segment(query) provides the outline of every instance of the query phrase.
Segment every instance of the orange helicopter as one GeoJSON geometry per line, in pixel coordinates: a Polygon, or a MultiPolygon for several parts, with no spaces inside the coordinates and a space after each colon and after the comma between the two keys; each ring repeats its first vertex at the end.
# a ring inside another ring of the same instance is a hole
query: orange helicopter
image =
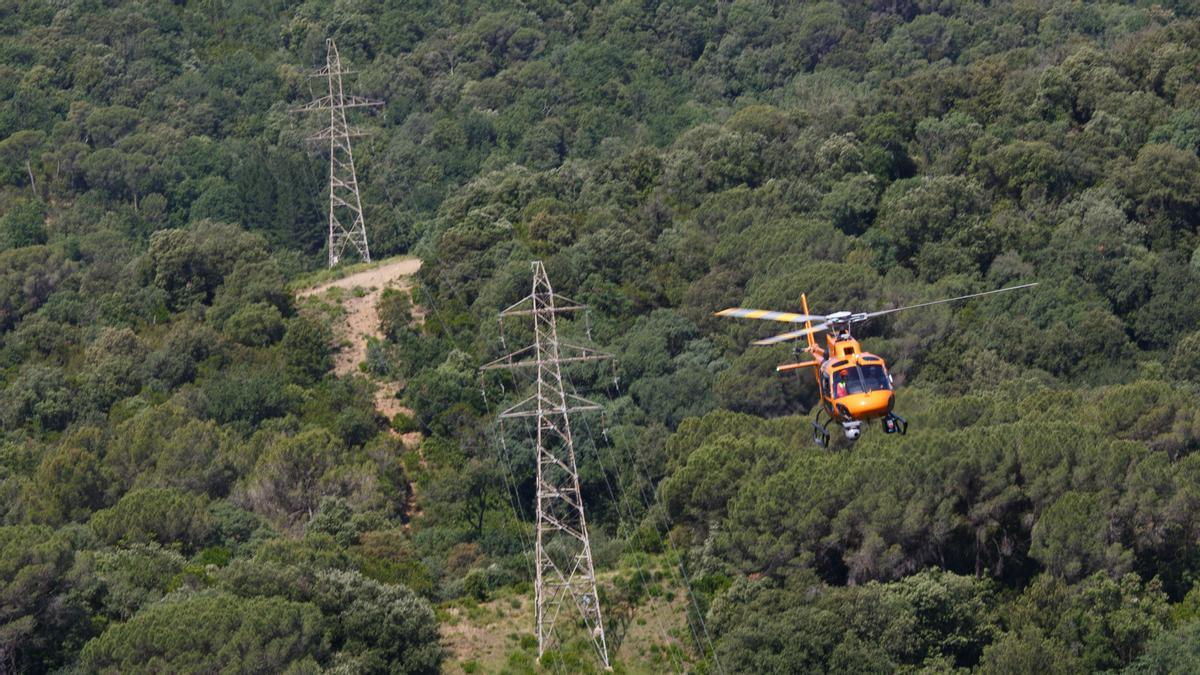
{"type": "Polygon", "coordinates": [[[805,324],[805,328],[754,341],[754,345],[770,345],[807,337],[808,346],[802,350],[813,356],[812,360],[780,365],[775,369],[780,373],[808,367],[813,367],[822,403],[813,422],[814,440],[820,447],[827,447],[830,437],[828,425],[835,420],[841,424],[846,438],[851,442],[857,441],[869,420],[881,418],[884,432],[906,434],[908,425],[904,418],[894,413],[894,384],[883,358],[864,351],[851,334],[851,326],[879,316],[901,311],[1033,287],[1038,283],[1030,283],[1000,289],[873,312],[857,312],[841,311],[826,315],[809,314],[806,296],[801,294],[802,314],[734,307],[715,312],[715,316],[755,319],[805,324]],[[825,349],[817,345],[814,334],[821,331],[827,331],[825,349]],[[820,422],[823,413],[829,417],[825,422],[820,422]]]}

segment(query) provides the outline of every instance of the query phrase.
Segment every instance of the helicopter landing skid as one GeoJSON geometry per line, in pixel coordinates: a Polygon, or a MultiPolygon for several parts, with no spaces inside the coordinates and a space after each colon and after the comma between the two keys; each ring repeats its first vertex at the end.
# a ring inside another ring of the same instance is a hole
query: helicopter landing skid
{"type": "Polygon", "coordinates": [[[906,419],[893,413],[888,413],[888,415],[882,419],[882,423],[883,431],[888,434],[897,433],[906,436],[908,423],[906,419]]]}
{"type": "Polygon", "coordinates": [[[825,411],[823,407],[819,407],[816,418],[812,423],[813,429],[813,440],[820,448],[827,448],[830,440],[830,435],[827,429],[828,426],[833,420],[831,416],[823,425],[820,421],[821,416],[825,411]]]}

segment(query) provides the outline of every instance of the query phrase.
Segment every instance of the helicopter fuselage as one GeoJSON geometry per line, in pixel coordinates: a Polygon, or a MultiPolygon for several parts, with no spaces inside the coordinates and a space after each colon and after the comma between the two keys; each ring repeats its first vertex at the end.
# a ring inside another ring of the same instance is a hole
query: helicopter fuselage
{"type": "Polygon", "coordinates": [[[814,369],[823,405],[830,416],[838,422],[861,422],[888,415],[894,406],[893,384],[883,359],[873,354],[863,352],[858,341],[849,337],[838,339],[828,336],[828,352],[814,369]]]}
{"type": "Polygon", "coordinates": [[[885,433],[905,433],[907,422],[893,414],[894,400],[894,384],[883,358],[862,350],[860,343],[845,331],[835,335],[827,335],[825,349],[812,342],[807,350],[815,359],[804,363],[785,364],[776,370],[783,371],[812,366],[821,400],[819,410],[828,416],[826,423],[814,422],[818,444],[827,444],[828,434],[825,429],[830,422],[839,422],[848,441],[855,441],[860,437],[866,423],[873,419],[882,419],[885,433]]]}

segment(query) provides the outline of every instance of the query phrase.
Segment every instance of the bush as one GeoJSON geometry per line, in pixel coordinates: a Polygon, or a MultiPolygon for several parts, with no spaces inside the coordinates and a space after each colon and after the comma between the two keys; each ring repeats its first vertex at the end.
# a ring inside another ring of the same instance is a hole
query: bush
{"type": "Polygon", "coordinates": [[[286,385],[282,374],[273,370],[242,367],[224,371],[203,385],[206,415],[223,424],[239,421],[256,425],[267,419],[282,416],[293,410],[299,404],[296,392],[286,385]]]}
{"type": "Polygon", "coordinates": [[[224,329],[234,341],[247,346],[261,347],[276,343],[283,335],[284,327],[282,315],[275,306],[262,302],[257,302],[241,308],[232,314],[225,322],[224,329]]]}
{"type": "Polygon", "coordinates": [[[412,323],[412,303],[406,290],[386,289],[382,292],[376,306],[380,321],[380,330],[390,341],[396,341],[402,332],[409,330],[412,323]]]}
{"type": "Polygon", "coordinates": [[[380,583],[353,571],[319,570],[270,563],[242,561],[234,563],[221,572],[221,587],[248,597],[277,593],[285,595],[290,601],[308,603],[317,606],[325,617],[332,649],[368,666],[367,670],[432,675],[437,673],[444,654],[439,642],[437,621],[429,604],[405,586],[380,583]]]}
{"type": "Polygon", "coordinates": [[[323,377],[333,366],[332,346],[333,334],[328,325],[309,317],[301,316],[288,321],[286,333],[280,345],[283,353],[288,377],[293,381],[302,384],[311,384],[323,377]]]}
{"type": "Polygon", "coordinates": [[[328,658],[329,650],[322,613],[312,604],[288,601],[281,598],[241,598],[225,593],[211,592],[152,605],[125,623],[112,626],[99,637],[87,643],[82,651],[81,666],[88,672],[206,672],[218,670],[232,672],[317,672],[317,662],[328,658]]]}
{"type": "Polygon", "coordinates": [[[415,431],[419,431],[419,426],[414,418],[406,413],[400,412],[395,415],[391,421],[391,428],[399,434],[406,434],[415,431]]]}
{"type": "Polygon", "coordinates": [[[332,430],[349,446],[360,446],[364,444],[379,432],[379,427],[374,410],[356,407],[348,407],[335,418],[332,430]]]}
{"type": "Polygon", "coordinates": [[[0,248],[18,248],[42,244],[46,243],[47,237],[45,227],[46,210],[45,205],[38,201],[22,201],[14,208],[9,209],[0,219],[0,248]]]}
{"type": "Polygon", "coordinates": [[[125,495],[114,507],[97,512],[90,520],[90,525],[98,537],[110,544],[157,543],[163,545],[179,543],[188,551],[196,551],[209,541],[215,529],[215,521],[207,509],[208,501],[203,495],[187,493],[174,488],[134,490],[125,495]]]}

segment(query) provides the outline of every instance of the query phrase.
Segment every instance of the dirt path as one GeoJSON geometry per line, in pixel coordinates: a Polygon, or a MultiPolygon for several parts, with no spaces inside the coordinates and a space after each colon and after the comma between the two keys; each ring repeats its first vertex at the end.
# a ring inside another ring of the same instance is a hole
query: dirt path
{"type": "Polygon", "coordinates": [[[376,305],[384,289],[391,288],[411,291],[411,277],[421,268],[421,260],[414,258],[406,258],[389,263],[298,292],[298,298],[321,295],[334,288],[349,290],[360,288],[366,290],[364,295],[347,297],[342,304],[346,314],[345,325],[335,326],[335,336],[340,340],[349,340],[350,348],[341,350],[335,356],[335,373],[341,376],[356,372],[359,364],[366,359],[367,341],[369,337],[382,338],[376,305]]]}
{"type": "MultiPolygon", "coordinates": [[[[411,297],[411,277],[419,271],[422,261],[415,258],[403,258],[298,292],[297,297],[320,296],[335,288],[347,290],[362,289],[361,295],[352,292],[340,303],[345,313],[345,320],[334,326],[334,334],[339,343],[348,343],[350,347],[339,350],[334,356],[334,370],[337,375],[344,376],[358,371],[359,364],[366,360],[368,338],[382,339],[377,303],[384,290],[390,288],[409,292],[411,297]]],[[[375,393],[375,408],[390,420],[398,413],[413,414],[395,398],[401,384],[392,382],[384,382],[377,385],[375,393]]],[[[413,447],[420,439],[419,434],[404,434],[405,447],[413,447]]],[[[420,318],[421,311],[414,306],[414,316],[420,318]]]]}
{"type": "MultiPolygon", "coordinates": [[[[340,304],[345,316],[332,327],[338,344],[348,345],[334,355],[334,370],[338,377],[359,372],[359,364],[366,361],[368,338],[382,339],[377,303],[385,289],[395,289],[408,292],[411,300],[412,276],[419,271],[422,261],[415,258],[401,258],[339,279],[299,291],[297,298],[321,297],[333,289],[352,291],[342,296],[340,304]]],[[[374,400],[375,409],[391,421],[399,412],[411,416],[413,412],[401,404],[397,396],[403,385],[393,381],[381,381],[371,378],[375,385],[374,400]]],[[[400,437],[405,449],[417,449],[420,463],[424,467],[424,457],[420,454],[421,432],[398,434],[389,428],[389,432],[400,437]]],[[[411,518],[420,514],[415,485],[410,483],[408,513],[411,518]]],[[[419,321],[423,320],[423,310],[413,305],[413,317],[419,321]]]]}

